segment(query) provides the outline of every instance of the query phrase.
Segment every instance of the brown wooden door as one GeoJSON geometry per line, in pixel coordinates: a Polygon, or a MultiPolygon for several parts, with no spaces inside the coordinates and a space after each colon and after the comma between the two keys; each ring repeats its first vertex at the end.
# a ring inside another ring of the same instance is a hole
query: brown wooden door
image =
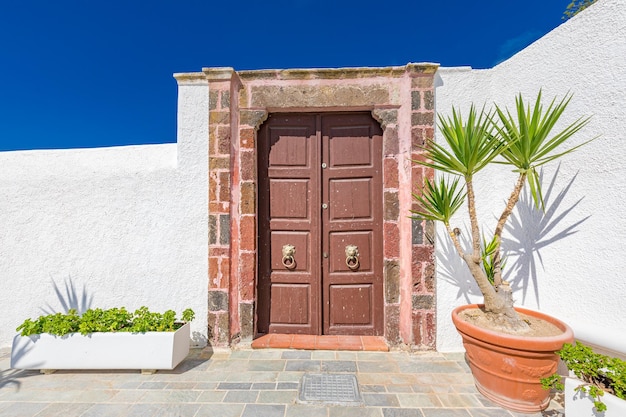
{"type": "Polygon", "coordinates": [[[272,114],[259,132],[258,158],[259,174],[259,232],[258,333],[340,334],[379,335],[383,333],[382,242],[382,130],[369,113],[346,113],[342,114],[272,114]],[[296,248],[292,256],[291,247],[296,248]]]}

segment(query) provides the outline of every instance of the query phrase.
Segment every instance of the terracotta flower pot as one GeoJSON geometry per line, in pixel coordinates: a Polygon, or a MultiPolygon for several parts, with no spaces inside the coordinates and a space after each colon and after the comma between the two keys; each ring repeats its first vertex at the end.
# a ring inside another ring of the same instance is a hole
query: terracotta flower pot
{"type": "Polygon", "coordinates": [[[561,349],[563,344],[572,342],[574,338],[571,328],[563,322],[541,313],[516,307],[518,312],[548,321],[564,331],[561,335],[547,337],[525,337],[498,333],[478,327],[463,320],[458,316],[463,310],[479,308],[483,305],[472,304],[458,307],[452,311],[452,318],[457,330],[461,334],[470,368],[473,374],[478,391],[490,400],[505,408],[518,412],[531,413],[543,410],[548,406],[550,399],[550,392],[541,388],[540,379],[551,375],[556,371],[559,359],[555,352],[561,349]]]}

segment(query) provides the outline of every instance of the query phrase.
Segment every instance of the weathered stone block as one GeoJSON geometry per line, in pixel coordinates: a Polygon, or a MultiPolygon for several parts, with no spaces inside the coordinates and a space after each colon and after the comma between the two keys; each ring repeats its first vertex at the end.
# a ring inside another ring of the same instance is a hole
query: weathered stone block
{"type": "Polygon", "coordinates": [[[210,111],[209,114],[209,124],[230,124],[230,112],[228,111],[210,111]]]}
{"type": "Polygon", "coordinates": [[[393,221],[397,221],[399,216],[399,204],[398,193],[394,191],[388,191],[384,193],[384,220],[393,221]]]}
{"type": "Polygon", "coordinates": [[[382,128],[385,129],[389,127],[394,127],[397,125],[398,115],[398,111],[394,109],[374,109],[372,112],[373,117],[380,123],[382,128]]]}
{"type": "Polygon", "coordinates": [[[217,242],[217,232],[218,234],[217,225],[217,216],[213,215],[209,215],[208,218],[209,241],[209,244],[216,244],[217,242]]]}
{"type": "Polygon", "coordinates": [[[239,311],[241,323],[241,334],[240,332],[241,341],[251,341],[254,335],[254,303],[239,303],[240,311],[239,311]]]}
{"type": "Polygon", "coordinates": [[[394,304],[399,302],[400,294],[400,269],[397,261],[386,260],[384,266],[385,288],[385,302],[388,304],[394,304]]]}
{"type": "Polygon", "coordinates": [[[254,181],[256,178],[256,165],[255,152],[241,150],[240,157],[241,181],[254,181]]]}
{"type": "Polygon", "coordinates": [[[423,235],[422,220],[414,218],[411,220],[412,228],[412,244],[416,245],[420,245],[423,244],[423,235]]]}
{"type": "Polygon", "coordinates": [[[398,169],[398,163],[396,159],[392,157],[384,158],[384,172],[383,177],[384,183],[383,188],[399,188],[398,169]]]}
{"type": "Polygon", "coordinates": [[[350,106],[354,107],[378,105],[401,104],[399,103],[390,103],[389,88],[385,85],[372,85],[365,88],[358,85],[321,85],[315,86],[305,85],[279,87],[273,86],[258,86],[252,87],[251,101],[251,107],[272,108],[285,108],[294,107],[298,108],[315,107],[327,107],[350,106]]]}
{"type": "Polygon", "coordinates": [[[396,127],[388,127],[384,130],[383,141],[383,152],[385,156],[396,156],[399,152],[399,139],[397,129],[396,127]]]}
{"type": "Polygon", "coordinates": [[[230,155],[231,151],[231,131],[230,126],[218,126],[216,134],[217,138],[217,145],[218,153],[224,155],[230,155]]]}
{"type": "Polygon", "coordinates": [[[267,112],[259,110],[240,110],[240,125],[245,125],[255,127],[253,128],[258,128],[268,116],[267,112]]]}
{"type": "Polygon", "coordinates": [[[208,291],[208,310],[211,312],[228,311],[228,293],[223,291],[208,291]]]}
{"type": "Polygon", "coordinates": [[[430,126],[434,124],[434,112],[415,112],[417,113],[412,113],[411,118],[411,122],[412,126],[430,126]]]}
{"type": "Polygon", "coordinates": [[[215,90],[210,90],[209,93],[209,110],[213,110],[217,109],[218,98],[219,96],[219,91],[215,90]]]}
{"type": "Polygon", "coordinates": [[[209,160],[209,168],[212,170],[218,169],[222,169],[226,170],[230,169],[230,158],[228,157],[210,157],[209,160]]]}
{"type": "Polygon", "coordinates": [[[434,296],[427,294],[414,294],[412,297],[412,306],[413,310],[430,310],[434,308],[434,296]]]}
{"type": "Polygon", "coordinates": [[[397,345],[402,342],[399,331],[400,325],[399,326],[400,318],[400,310],[399,305],[389,305],[385,307],[385,337],[388,342],[393,345],[397,345]]]}
{"type": "Polygon", "coordinates": [[[424,91],[424,108],[427,110],[434,110],[434,92],[431,90],[427,90],[429,91],[424,91]]]}
{"type": "Polygon", "coordinates": [[[230,107],[230,91],[222,91],[221,94],[221,108],[224,109],[229,109],[230,107]]]}
{"type": "Polygon", "coordinates": [[[230,244],[230,214],[221,214],[219,217],[219,226],[220,232],[219,241],[221,245],[226,245],[230,244]]]}
{"type": "Polygon", "coordinates": [[[255,214],[255,184],[252,182],[241,182],[241,196],[240,209],[242,214],[255,214]]]}
{"type": "Polygon", "coordinates": [[[223,171],[218,174],[219,180],[219,201],[228,202],[230,201],[230,172],[223,171]]]}
{"type": "Polygon", "coordinates": [[[411,106],[412,110],[419,110],[421,107],[421,95],[420,91],[412,91],[411,94],[411,106]]]}

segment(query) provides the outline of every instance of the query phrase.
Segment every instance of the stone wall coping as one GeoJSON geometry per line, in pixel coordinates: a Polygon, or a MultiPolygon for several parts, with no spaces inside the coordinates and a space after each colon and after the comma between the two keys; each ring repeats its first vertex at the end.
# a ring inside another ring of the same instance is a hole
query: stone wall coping
{"type": "Polygon", "coordinates": [[[244,80],[265,79],[292,80],[315,79],[351,79],[381,77],[390,77],[395,78],[400,77],[407,73],[412,74],[434,74],[439,67],[439,64],[431,63],[410,63],[404,66],[380,67],[359,67],[337,68],[284,69],[280,70],[273,69],[265,70],[252,70],[238,71],[238,75],[244,80]]]}
{"type": "Polygon", "coordinates": [[[190,73],[176,73],[172,75],[176,80],[179,85],[204,85],[208,84],[207,78],[204,73],[196,72],[190,73]]]}

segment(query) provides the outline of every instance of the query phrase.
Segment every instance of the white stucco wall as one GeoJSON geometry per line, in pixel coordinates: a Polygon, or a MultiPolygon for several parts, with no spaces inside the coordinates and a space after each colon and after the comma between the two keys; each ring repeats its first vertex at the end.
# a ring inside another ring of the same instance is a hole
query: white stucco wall
{"type": "MultiPolygon", "coordinates": [[[[523,204],[514,216],[523,219],[525,227],[508,234],[508,248],[524,255],[510,258],[506,267],[510,274],[507,278],[516,285],[515,297],[518,305],[540,310],[565,320],[581,335],[592,328],[594,333],[607,335],[612,344],[626,346],[626,322],[623,318],[626,289],[626,255],[623,248],[626,241],[626,166],[622,163],[626,150],[626,0],[601,0],[596,4],[560,26],[508,60],[491,69],[440,68],[436,98],[437,111],[448,115],[453,105],[467,112],[470,102],[513,106],[515,94],[521,92],[527,100],[533,100],[540,88],[546,100],[572,92],[574,97],[562,118],[562,127],[583,115],[594,115],[589,125],[574,138],[576,144],[600,134],[600,138],[561,160],[561,165],[552,163],[544,169],[544,189],[546,193],[547,211],[545,217],[523,204]]],[[[438,226],[437,300],[438,310],[438,351],[462,350],[460,339],[450,321],[450,312],[455,306],[480,300],[468,274],[457,274],[463,267],[438,226]]],[[[494,215],[499,215],[511,190],[514,177],[505,169],[495,169],[480,175],[477,182],[482,224],[494,230],[494,215]],[[489,173],[498,174],[498,182],[490,182],[489,173]],[[511,178],[503,183],[499,179],[506,176],[511,178]]],[[[464,229],[465,217],[460,217],[456,223],[464,229]]],[[[443,140],[437,133],[436,140],[443,140]]]]}
{"type": "Polygon", "coordinates": [[[10,347],[17,326],[27,317],[37,317],[45,311],[62,311],[63,303],[72,304],[67,289],[77,297],[79,306],[108,308],[123,306],[134,309],[144,305],[155,311],[176,310],[179,314],[188,306],[197,314],[192,326],[195,343],[206,344],[207,314],[207,250],[208,246],[207,197],[208,85],[200,83],[182,83],[179,90],[178,144],[118,147],[108,148],[7,152],[0,153],[0,276],[3,301],[0,305],[0,347],[10,347]],[[55,284],[61,292],[61,298],[55,292],[55,284]]]}

